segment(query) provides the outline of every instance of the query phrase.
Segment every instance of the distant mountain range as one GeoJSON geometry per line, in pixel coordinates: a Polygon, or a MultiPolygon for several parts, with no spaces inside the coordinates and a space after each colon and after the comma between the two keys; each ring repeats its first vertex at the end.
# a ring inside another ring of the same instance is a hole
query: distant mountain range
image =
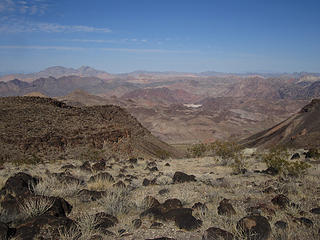
{"type": "Polygon", "coordinates": [[[200,74],[168,72],[154,72],[138,71],[126,74],[119,74],[113,75],[87,67],[77,69],[58,67],[53,67],[32,75],[24,74],[18,75],[24,77],[35,77],[41,75],[47,77],[41,77],[32,81],[19,78],[14,78],[7,81],[0,81],[0,96],[22,96],[26,95],[55,97],[73,106],[114,104],[125,108],[156,136],[169,143],[186,143],[204,141],[211,141],[217,139],[238,139],[249,136],[262,130],[273,126],[289,117],[314,98],[320,98],[320,76],[316,74],[303,73],[285,74],[275,76],[222,74],[214,72],[209,72],[200,74]],[[192,107],[192,103],[199,107],[192,107]]]}
{"type": "Polygon", "coordinates": [[[128,73],[116,74],[111,74],[105,71],[95,69],[88,66],[82,66],[77,69],[73,68],[68,68],[60,66],[54,66],[45,69],[39,72],[32,73],[26,74],[21,73],[15,74],[10,74],[2,75],[0,72],[0,81],[9,81],[15,79],[31,82],[39,78],[45,78],[50,77],[59,78],[65,76],[70,76],[70,75],[86,77],[97,77],[103,79],[112,79],[116,77],[132,76],[135,77],[142,75],[175,76],[182,76],[205,77],[230,76],[230,75],[243,76],[258,76],[271,78],[272,77],[292,77],[296,78],[305,76],[309,76],[320,77],[320,73],[294,72],[296,73],[260,73],[256,72],[240,73],[227,73],[212,71],[207,71],[198,73],[186,72],[165,71],[161,72],[148,71],[140,70],[128,73]]]}

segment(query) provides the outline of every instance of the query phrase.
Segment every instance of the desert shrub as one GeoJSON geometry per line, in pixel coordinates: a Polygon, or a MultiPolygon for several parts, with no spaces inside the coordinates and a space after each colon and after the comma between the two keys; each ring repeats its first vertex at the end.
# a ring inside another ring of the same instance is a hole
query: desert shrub
{"type": "Polygon", "coordinates": [[[99,198],[98,203],[103,209],[104,207],[104,212],[105,212],[114,216],[118,216],[124,214],[126,214],[132,209],[137,207],[130,197],[129,192],[126,188],[118,188],[114,187],[109,189],[108,189],[107,193],[100,199],[99,198]]]}
{"type": "Polygon", "coordinates": [[[286,167],[287,174],[293,176],[297,177],[306,174],[308,168],[310,168],[310,165],[307,163],[301,161],[298,161],[294,162],[290,162],[286,167]]]}
{"type": "Polygon", "coordinates": [[[216,141],[212,143],[208,146],[208,147],[212,154],[219,157],[222,164],[223,165],[229,165],[233,167],[235,171],[235,172],[239,172],[243,169],[245,168],[245,158],[242,152],[242,147],[238,144],[236,142],[228,141],[216,141]]]}
{"type": "Polygon", "coordinates": [[[310,165],[304,162],[298,161],[290,161],[288,160],[290,155],[287,149],[282,147],[276,147],[272,149],[267,153],[263,154],[262,155],[262,159],[266,164],[268,168],[273,168],[278,171],[280,175],[281,174],[292,176],[298,176],[303,175],[307,172],[306,171],[310,166],[310,165]]]}
{"type": "Polygon", "coordinates": [[[200,144],[195,144],[191,146],[191,147],[187,149],[188,153],[191,157],[203,157],[207,151],[207,145],[203,143],[198,143],[200,144]]]}
{"type": "Polygon", "coordinates": [[[57,178],[53,177],[43,177],[40,182],[36,184],[31,186],[34,192],[39,195],[46,196],[67,197],[74,196],[84,187],[78,182],[60,182],[57,178]]]}

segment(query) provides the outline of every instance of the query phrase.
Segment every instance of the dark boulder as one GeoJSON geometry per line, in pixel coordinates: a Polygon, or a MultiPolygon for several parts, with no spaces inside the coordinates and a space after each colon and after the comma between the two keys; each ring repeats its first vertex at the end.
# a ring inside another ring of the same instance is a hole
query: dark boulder
{"type": "Polygon", "coordinates": [[[153,222],[150,227],[150,229],[160,229],[163,225],[163,223],[157,222],[153,222]]]}
{"type": "Polygon", "coordinates": [[[183,207],[182,206],[182,204],[180,200],[175,198],[171,198],[173,199],[167,199],[162,205],[161,203],[161,208],[163,212],[169,212],[167,211],[174,209],[183,207]]]}
{"type": "Polygon", "coordinates": [[[80,190],[77,195],[80,200],[80,201],[84,202],[95,201],[102,198],[106,193],[105,191],[98,191],[83,189],[84,190],[80,190]]]}
{"type": "Polygon", "coordinates": [[[132,164],[137,164],[138,161],[137,158],[131,158],[127,161],[132,164]]]}
{"type": "Polygon", "coordinates": [[[219,228],[212,227],[208,229],[203,233],[202,240],[215,240],[219,239],[224,240],[233,240],[234,238],[233,234],[224,230],[223,230],[219,228]]]}
{"type": "Polygon", "coordinates": [[[133,228],[135,229],[139,229],[141,227],[142,223],[141,219],[134,219],[132,222],[133,228]]]}
{"type": "Polygon", "coordinates": [[[100,160],[100,161],[92,165],[92,170],[96,172],[103,171],[104,171],[106,167],[106,163],[105,160],[100,160]]]}
{"type": "Polygon", "coordinates": [[[300,159],[300,154],[298,153],[294,153],[291,158],[291,160],[300,159]]]}
{"type": "Polygon", "coordinates": [[[309,228],[313,226],[313,221],[309,219],[304,217],[299,217],[301,218],[297,218],[296,217],[295,222],[297,222],[304,225],[305,227],[309,228]]]}
{"type": "Polygon", "coordinates": [[[320,214],[320,207],[316,207],[318,208],[314,208],[310,210],[311,213],[316,214],[320,214]]]}
{"type": "Polygon", "coordinates": [[[197,219],[193,216],[190,214],[180,214],[182,215],[177,215],[175,218],[175,224],[178,228],[183,229],[189,231],[194,230],[202,226],[202,221],[197,219]]]}
{"type": "Polygon", "coordinates": [[[2,240],[6,240],[13,236],[14,235],[16,230],[12,228],[9,228],[9,226],[7,224],[0,222],[0,239],[2,240]]]}
{"type": "Polygon", "coordinates": [[[192,182],[196,181],[195,176],[193,175],[189,175],[185,173],[178,171],[176,172],[175,173],[173,177],[173,183],[177,183],[192,182]]]}
{"type": "Polygon", "coordinates": [[[156,178],[155,178],[151,180],[150,180],[146,178],[143,180],[143,181],[142,185],[145,186],[154,185],[156,182],[156,178]]]}
{"type": "Polygon", "coordinates": [[[39,180],[25,173],[21,172],[19,172],[13,176],[8,178],[2,190],[3,193],[5,191],[6,194],[11,194],[15,196],[21,196],[27,194],[32,194],[33,192],[33,186],[37,184],[39,180]]]}
{"type": "Polygon", "coordinates": [[[278,221],[274,224],[275,226],[276,227],[283,230],[287,229],[288,225],[286,222],[282,221],[278,221]]]}
{"type": "Polygon", "coordinates": [[[118,219],[115,217],[109,214],[102,212],[95,214],[95,218],[98,224],[94,227],[97,229],[102,230],[102,231],[114,226],[118,223],[118,219]]]}
{"type": "Polygon", "coordinates": [[[238,221],[237,226],[238,231],[239,231],[249,240],[268,240],[271,234],[271,227],[268,221],[265,217],[258,215],[253,215],[251,216],[247,216],[238,221]]]}
{"type": "Polygon", "coordinates": [[[89,161],[84,162],[79,168],[81,168],[79,169],[85,172],[91,173],[92,171],[91,165],[89,161]]]}
{"type": "Polygon", "coordinates": [[[176,218],[183,215],[192,215],[192,212],[193,210],[189,208],[175,208],[177,209],[172,209],[165,213],[164,216],[166,220],[170,220],[175,221],[176,218]]]}
{"type": "Polygon", "coordinates": [[[289,198],[282,194],[280,194],[278,195],[271,200],[271,202],[275,205],[279,206],[280,209],[285,209],[290,203],[289,198]]]}
{"type": "Polygon", "coordinates": [[[147,196],[143,199],[143,203],[144,207],[148,208],[157,207],[160,205],[160,202],[155,198],[151,196],[147,196]]]}
{"type": "Polygon", "coordinates": [[[224,199],[219,203],[218,210],[218,214],[221,215],[230,216],[236,214],[236,212],[233,207],[231,203],[230,204],[229,199],[224,199]]]}
{"type": "Polygon", "coordinates": [[[278,174],[279,174],[279,170],[273,167],[270,167],[265,170],[262,170],[261,173],[262,173],[274,176],[278,174]]]}
{"type": "Polygon", "coordinates": [[[17,240],[21,240],[42,239],[60,239],[60,231],[68,231],[71,227],[75,227],[75,223],[71,219],[64,217],[57,217],[50,215],[41,215],[43,216],[38,216],[28,220],[27,222],[17,227],[16,233],[13,237],[17,240]]]}

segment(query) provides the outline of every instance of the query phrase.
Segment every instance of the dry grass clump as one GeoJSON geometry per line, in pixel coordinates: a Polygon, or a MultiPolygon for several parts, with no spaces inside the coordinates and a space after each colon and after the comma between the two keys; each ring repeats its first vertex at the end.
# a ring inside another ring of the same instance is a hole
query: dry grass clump
{"type": "Polygon", "coordinates": [[[76,182],[72,182],[68,183],[66,182],[60,182],[57,178],[53,177],[44,177],[38,184],[33,186],[34,192],[39,195],[48,196],[62,197],[66,197],[75,196],[83,187],[80,183],[76,182]]]}
{"type": "Polygon", "coordinates": [[[87,186],[89,190],[102,191],[106,190],[110,188],[111,188],[114,183],[115,182],[108,178],[97,177],[99,178],[94,179],[93,181],[89,181],[87,184],[87,186]]]}
{"type": "Polygon", "coordinates": [[[125,214],[127,214],[132,210],[137,208],[136,204],[133,202],[130,196],[128,189],[124,188],[119,188],[113,187],[109,189],[108,188],[107,192],[102,198],[98,200],[98,205],[107,213],[117,217],[117,216],[125,214]]]}
{"type": "Polygon", "coordinates": [[[32,217],[39,216],[43,214],[53,206],[54,201],[48,197],[32,197],[24,199],[22,202],[19,203],[19,207],[22,213],[25,217],[32,217]]]}

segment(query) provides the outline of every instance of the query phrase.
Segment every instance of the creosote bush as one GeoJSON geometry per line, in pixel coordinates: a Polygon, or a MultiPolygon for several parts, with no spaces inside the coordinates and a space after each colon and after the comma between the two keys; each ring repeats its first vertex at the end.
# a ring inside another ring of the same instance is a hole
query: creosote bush
{"type": "Polygon", "coordinates": [[[217,140],[216,142],[205,144],[206,143],[195,144],[191,146],[188,150],[189,155],[192,157],[214,156],[218,157],[221,164],[231,166],[234,170],[235,173],[240,173],[246,166],[245,162],[245,158],[242,152],[243,148],[235,142],[229,141],[221,141],[217,140]]]}
{"type": "Polygon", "coordinates": [[[207,145],[203,143],[198,143],[200,144],[195,144],[191,146],[191,147],[187,149],[188,153],[191,157],[203,157],[207,151],[208,150],[207,145]]]}
{"type": "Polygon", "coordinates": [[[287,149],[282,147],[277,147],[272,149],[267,153],[262,155],[262,159],[266,164],[268,168],[273,168],[275,169],[281,174],[297,177],[305,174],[307,170],[310,166],[309,164],[301,161],[290,161],[288,160],[290,155],[287,149]]]}

